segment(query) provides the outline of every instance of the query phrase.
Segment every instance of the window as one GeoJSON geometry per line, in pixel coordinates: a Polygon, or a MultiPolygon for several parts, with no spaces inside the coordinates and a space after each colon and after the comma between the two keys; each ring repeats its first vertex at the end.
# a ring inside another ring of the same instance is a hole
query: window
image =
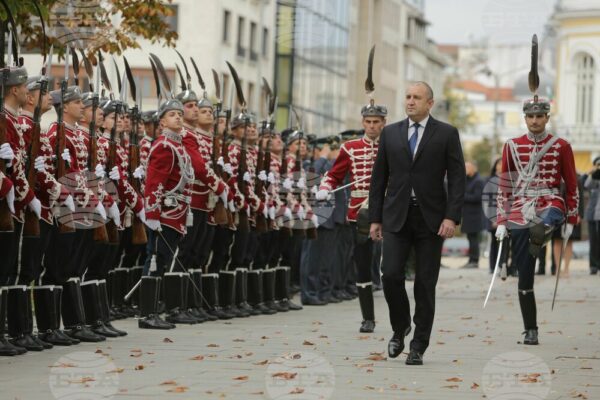
{"type": "MultiPolygon", "coordinates": [[[[256,110],[254,104],[254,95],[255,97],[254,90],[254,83],[250,82],[248,84],[248,89],[246,101],[248,106],[248,109],[252,110],[256,110]]],[[[262,116],[262,110],[257,110],[255,111],[260,111],[262,116]]]]}
{"type": "Polygon", "coordinates": [[[575,107],[576,116],[575,120],[577,124],[591,124],[593,120],[594,75],[594,59],[588,54],[583,53],[576,56],[575,60],[576,78],[576,109],[575,107]]]}
{"type": "Polygon", "coordinates": [[[223,43],[229,43],[230,38],[229,34],[230,26],[231,15],[230,11],[226,10],[224,10],[223,19],[223,26],[222,39],[223,43]]]}
{"type": "Polygon", "coordinates": [[[164,21],[169,25],[169,29],[175,32],[178,32],[178,6],[176,5],[170,5],[168,6],[172,11],[172,15],[164,17],[164,21]]]}
{"type": "Polygon", "coordinates": [[[241,57],[245,57],[245,49],[243,45],[244,41],[244,40],[245,18],[240,16],[239,18],[238,16],[238,27],[237,48],[237,55],[241,57]]]}
{"type": "Polygon", "coordinates": [[[256,34],[257,28],[257,26],[255,22],[251,22],[250,27],[250,58],[252,61],[256,61],[258,59],[258,55],[256,51],[256,43],[257,37],[256,39],[257,33],[256,34]]]}
{"type": "Polygon", "coordinates": [[[261,53],[264,58],[267,58],[268,54],[268,28],[263,28],[262,39],[261,53]]]}

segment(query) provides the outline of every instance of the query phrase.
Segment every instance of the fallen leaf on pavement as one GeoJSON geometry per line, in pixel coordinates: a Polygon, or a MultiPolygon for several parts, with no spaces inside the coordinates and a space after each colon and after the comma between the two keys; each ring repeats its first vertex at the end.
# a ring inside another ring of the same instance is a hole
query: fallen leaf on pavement
{"type": "Polygon", "coordinates": [[[202,355],[197,355],[189,359],[192,360],[197,360],[199,361],[204,360],[205,357],[202,355]]]}
{"type": "Polygon", "coordinates": [[[95,381],[95,379],[91,377],[82,377],[82,378],[74,380],[68,380],[69,383],[84,383],[91,382],[95,381]]]}
{"type": "Polygon", "coordinates": [[[112,370],[111,370],[106,373],[122,373],[124,370],[124,368],[117,368],[112,370]]]}
{"type": "Polygon", "coordinates": [[[304,393],[304,389],[302,388],[297,387],[295,388],[288,393],[290,394],[299,394],[304,393]]]}
{"type": "Polygon", "coordinates": [[[189,388],[185,386],[178,386],[171,389],[167,390],[167,392],[176,393],[182,393],[186,392],[189,388]]]}
{"type": "Polygon", "coordinates": [[[277,373],[273,373],[272,376],[274,378],[280,378],[286,380],[290,380],[294,379],[297,375],[297,373],[293,372],[275,372],[277,373]]]}
{"type": "Polygon", "coordinates": [[[270,362],[267,360],[263,360],[261,361],[259,361],[252,364],[256,365],[266,365],[270,362]]]}
{"type": "Polygon", "coordinates": [[[246,381],[250,378],[249,377],[245,375],[243,376],[238,376],[233,378],[233,380],[246,381]]]}
{"type": "Polygon", "coordinates": [[[213,343],[206,345],[206,347],[208,347],[212,348],[221,347],[217,344],[211,344],[213,343]]]}
{"type": "Polygon", "coordinates": [[[171,338],[165,337],[163,340],[164,343],[173,343],[173,340],[169,339],[171,338]]]}
{"type": "Polygon", "coordinates": [[[463,380],[461,378],[457,377],[454,377],[446,379],[447,382],[462,382],[463,380]]]}
{"type": "Polygon", "coordinates": [[[142,370],[144,369],[144,365],[140,365],[142,364],[135,366],[135,370],[142,370]]]}
{"type": "Polygon", "coordinates": [[[177,385],[177,382],[173,380],[168,380],[163,382],[159,385],[177,385]]]}
{"type": "Polygon", "coordinates": [[[471,389],[475,390],[476,389],[480,387],[480,385],[474,382],[471,386],[471,389]]]}
{"type": "Polygon", "coordinates": [[[311,346],[315,344],[307,340],[304,340],[303,343],[303,345],[306,345],[311,346]]]}
{"type": "Polygon", "coordinates": [[[445,385],[447,386],[442,386],[442,388],[454,389],[458,389],[459,387],[459,385],[445,385]]]}

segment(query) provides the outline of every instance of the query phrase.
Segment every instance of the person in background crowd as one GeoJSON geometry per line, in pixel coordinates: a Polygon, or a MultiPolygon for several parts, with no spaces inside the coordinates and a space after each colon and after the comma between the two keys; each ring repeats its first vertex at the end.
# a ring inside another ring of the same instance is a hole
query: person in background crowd
{"type": "Polygon", "coordinates": [[[600,267],[600,157],[596,157],[593,161],[593,167],[589,173],[583,177],[584,184],[584,188],[590,191],[590,196],[588,205],[585,211],[585,219],[588,224],[589,246],[590,244],[589,259],[589,266],[591,275],[597,274],[600,267]]]}
{"type": "Polygon", "coordinates": [[[462,268],[478,268],[480,249],[480,234],[483,229],[482,200],[483,189],[485,184],[478,172],[477,164],[472,161],[465,162],[466,176],[466,189],[464,199],[464,204],[462,218],[462,224],[461,231],[467,234],[469,245],[468,261],[462,268]]]}

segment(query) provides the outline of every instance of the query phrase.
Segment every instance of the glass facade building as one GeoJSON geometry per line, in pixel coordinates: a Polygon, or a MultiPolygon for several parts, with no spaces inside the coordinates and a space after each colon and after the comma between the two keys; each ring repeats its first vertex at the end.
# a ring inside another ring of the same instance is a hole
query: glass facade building
{"type": "Polygon", "coordinates": [[[276,58],[275,75],[279,99],[277,117],[277,129],[283,129],[296,124],[290,107],[295,109],[301,117],[303,127],[306,133],[312,133],[321,136],[337,133],[345,129],[348,89],[348,63],[350,14],[351,0],[277,0],[276,58]]]}

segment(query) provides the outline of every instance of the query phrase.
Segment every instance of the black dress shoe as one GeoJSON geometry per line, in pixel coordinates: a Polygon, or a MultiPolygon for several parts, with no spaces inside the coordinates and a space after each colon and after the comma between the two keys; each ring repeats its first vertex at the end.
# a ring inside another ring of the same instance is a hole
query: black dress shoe
{"type": "Polygon", "coordinates": [[[44,341],[41,339],[40,339],[39,335],[32,335],[33,340],[37,343],[43,346],[44,349],[52,349],[53,347],[53,345],[51,343],[44,341]]]}
{"type": "Polygon", "coordinates": [[[127,332],[116,328],[113,326],[111,322],[106,322],[103,324],[107,327],[106,328],[115,333],[120,337],[122,336],[126,336],[127,334],[127,332]]]}
{"type": "Polygon", "coordinates": [[[98,322],[91,326],[91,330],[98,335],[99,335],[110,338],[115,338],[119,336],[117,333],[109,329],[102,321],[98,321],[98,322]]]}
{"type": "Polygon", "coordinates": [[[69,337],[77,339],[82,342],[96,342],[105,341],[106,337],[95,333],[86,326],[82,325],[81,326],[77,326],[70,329],[66,332],[69,337]]]}
{"type": "Polygon", "coordinates": [[[301,303],[306,306],[322,306],[328,304],[327,302],[320,299],[314,299],[310,300],[304,301],[301,303]]]}
{"type": "Polygon", "coordinates": [[[207,321],[214,321],[218,320],[218,317],[214,315],[208,313],[205,309],[201,308],[198,308],[198,314],[203,316],[206,320],[207,321]]]}
{"type": "Polygon", "coordinates": [[[11,338],[10,342],[13,346],[17,347],[21,347],[26,349],[29,351],[44,351],[44,346],[36,342],[30,334],[24,334],[20,336],[12,339],[11,338]]]}
{"type": "Polygon", "coordinates": [[[598,268],[592,267],[590,269],[590,275],[596,275],[598,272],[598,268]]]}
{"type": "Polygon", "coordinates": [[[163,320],[156,314],[152,314],[138,320],[138,327],[141,329],[150,329],[167,330],[175,328],[174,324],[167,322],[163,320]]]}
{"type": "Polygon", "coordinates": [[[413,349],[411,349],[405,363],[407,364],[405,365],[423,365],[423,354],[413,349]]]}
{"type": "Polygon", "coordinates": [[[213,309],[206,311],[211,315],[212,315],[218,319],[225,320],[231,319],[235,317],[236,316],[232,314],[224,311],[221,307],[214,307],[213,309]]]}
{"type": "Polygon", "coordinates": [[[409,334],[411,330],[411,325],[402,333],[397,333],[395,332],[392,338],[388,344],[388,354],[390,358],[396,358],[401,354],[404,349],[404,341],[405,337],[409,334]]]}
{"type": "Polygon", "coordinates": [[[538,337],[538,330],[536,329],[529,329],[524,332],[525,336],[523,343],[526,345],[537,345],[539,344],[538,337]]]}
{"type": "Polygon", "coordinates": [[[65,340],[66,340],[70,341],[72,345],[76,345],[82,343],[80,342],[82,341],[75,337],[72,337],[68,335],[62,330],[58,329],[54,331],[56,335],[57,335],[65,340]]]}
{"type": "Polygon", "coordinates": [[[3,341],[6,339],[2,339],[1,341],[0,339],[0,356],[15,356],[19,354],[20,354],[15,347],[11,345],[8,341],[3,341]]]}
{"type": "Polygon", "coordinates": [[[284,299],[280,301],[279,300],[279,305],[289,310],[296,311],[301,310],[304,308],[300,305],[299,305],[288,299],[284,299]]]}
{"type": "Polygon", "coordinates": [[[57,330],[51,330],[42,333],[38,333],[39,338],[45,342],[52,345],[61,346],[70,346],[73,344],[71,340],[63,335],[60,335],[57,330]]]}
{"type": "Polygon", "coordinates": [[[333,296],[335,295],[331,295],[326,297],[325,298],[324,296],[323,301],[329,302],[327,303],[332,303],[336,304],[341,302],[342,300],[337,297],[333,296]]]}
{"type": "Polygon", "coordinates": [[[192,325],[197,323],[197,320],[190,315],[189,315],[182,310],[175,310],[168,313],[168,314],[166,318],[165,318],[167,322],[174,324],[188,324],[192,325]]]}
{"type": "Polygon", "coordinates": [[[366,320],[362,321],[359,331],[359,332],[364,333],[371,333],[374,331],[375,325],[375,321],[371,320],[366,320]]]}

